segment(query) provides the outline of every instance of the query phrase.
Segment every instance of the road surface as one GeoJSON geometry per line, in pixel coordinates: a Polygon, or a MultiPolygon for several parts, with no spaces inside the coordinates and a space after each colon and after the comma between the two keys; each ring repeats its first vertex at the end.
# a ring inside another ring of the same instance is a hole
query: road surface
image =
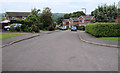
{"type": "Polygon", "coordinates": [[[118,48],[113,48],[109,47],[101,46],[90,44],[80,41],[78,36],[77,33],[78,32],[65,31],[62,31],[53,33],[50,34],[42,35],[38,37],[23,41],[14,44],[3,48],[2,54],[3,60],[3,71],[118,71],[118,48]]]}

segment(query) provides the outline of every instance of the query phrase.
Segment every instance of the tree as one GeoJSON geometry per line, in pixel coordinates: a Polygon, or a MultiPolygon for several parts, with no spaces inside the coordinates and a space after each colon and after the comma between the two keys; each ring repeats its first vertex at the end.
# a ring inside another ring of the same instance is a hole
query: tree
{"type": "Polygon", "coordinates": [[[69,19],[71,15],[71,14],[66,13],[64,16],[64,19],[69,19]]]}
{"type": "Polygon", "coordinates": [[[71,17],[76,17],[85,16],[86,14],[82,11],[76,11],[78,12],[68,13],[64,15],[64,19],[69,19],[71,17]]]}
{"type": "Polygon", "coordinates": [[[38,10],[35,8],[31,10],[31,14],[25,19],[25,22],[28,23],[29,26],[31,26],[35,23],[39,23],[38,18],[40,10],[39,8],[38,10]]]}
{"type": "Polygon", "coordinates": [[[48,27],[51,25],[52,25],[53,22],[51,10],[51,9],[47,7],[45,8],[44,8],[40,16],[38,17],[41,23],[42,21],[43,24],[43,28],[48,27]]]}
{"type": "Polygon", "coordinates": [[[27,31],[32,32],[39,32],[39,29],[42,28],[42,24],[39,20],[38,18],[40,15],[39,11],[40,13],[40,9],[37,9],[35,8],[31,10],[31,14],[25,19],[25,23],[26,25],[22,27],[24,31],[26,28],[27,31]]]}
{"type": "Polygon", "coordinates": [[[96,23],[97,22],[115,22],[115,20],[118,15],[118,10],[116,6],[114,5],[109,5],[109,6],[105,4],[106,5],[101,6],[97,6],[99,7],[97,8],[93,11],[92,11],[91,15],[94,15],[96,23]]]}
{"type": "Polygon", "coordinates": [[[58,17],[56,21],[58,25],[59,24],[63,22],[61,21],[65,18],[61,17],[58,17]]]}

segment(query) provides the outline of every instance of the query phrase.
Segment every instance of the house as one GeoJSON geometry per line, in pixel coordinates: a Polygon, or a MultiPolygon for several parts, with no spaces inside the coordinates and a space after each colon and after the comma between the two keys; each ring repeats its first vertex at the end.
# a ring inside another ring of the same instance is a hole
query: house
{"type": "Polygon", "coordinates": [[[63,21],[63,26],[68,26],[66,27],[71,28],[73,26],[79,26],[89,24],[92,19],[94,19],[94,17],[92,16],[80,16],[79,18],[75,18],[63,19],[62,23],[63,21]]]}
{"type": "Polygon", "coordinates": [[[6,19],[10,21],[12,19],[18,19],[22,20],[26,18],[30,13],[31,12],[6,12],[6,16],[5,14],[6,18],[6,19]]]}
{"type": "Polygon", "coordinates": [[[69,27],[69,19],[63,19],[62,21],[63,27],[64,25],[66,29],[67,28],[69,27]]]}
{"type": "Polygon", "coordinates": [[[115,21],[115,22],[120,23],[120,16],[118,16],[115,21]]]}

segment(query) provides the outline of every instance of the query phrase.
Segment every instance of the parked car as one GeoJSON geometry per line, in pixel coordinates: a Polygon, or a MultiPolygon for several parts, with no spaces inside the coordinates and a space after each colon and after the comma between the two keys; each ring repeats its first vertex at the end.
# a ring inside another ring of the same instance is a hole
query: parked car
{"type": "Polygon", "coordinates": [[[72,26],[71,31],[77,31],[77,27],[73,27],[72,26]]]}
{"type": "Polygon", "coordinates": [[[14,26],[14,28],[18,26],[21,27],[22,24],[18,23],[14,23],[8,26],[4,26],[4,30],[5,30],[9,31],[11,26],[14,26]]]}
{"type": "Polygon", "coordinates": [[[64,27],[58,27],[59,30],[68,30],[64,27]]]}

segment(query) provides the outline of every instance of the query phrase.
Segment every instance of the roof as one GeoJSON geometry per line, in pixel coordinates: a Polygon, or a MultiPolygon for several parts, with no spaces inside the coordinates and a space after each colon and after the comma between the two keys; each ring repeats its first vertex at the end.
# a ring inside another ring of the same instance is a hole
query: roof
{"type": "Polygon", "coordinates": [[[11,21],[7,20],[3,20],[5,21],[1,21],[0,23],[9,23],[11,21]]]}
{"type": "Polygon", "coordinates": [[[93,19],[93,16],[83,16],[85,20],[89,20],[93,19]]]}
{"type": "Polygon", "coordinates": [[[32,12],[7,12],[5,13],[9,16],[27,16],[32,12]]]}
{"type": "Polygon", "coordinates": [[[74,21],[79,21],[78,18],[69,18],[72,19],[74,21]]]}
{"type": "Polygon", "coordinates": [[[61,21],[65,22],[69,22],[69,19],[64,19],[61,21]]]}

